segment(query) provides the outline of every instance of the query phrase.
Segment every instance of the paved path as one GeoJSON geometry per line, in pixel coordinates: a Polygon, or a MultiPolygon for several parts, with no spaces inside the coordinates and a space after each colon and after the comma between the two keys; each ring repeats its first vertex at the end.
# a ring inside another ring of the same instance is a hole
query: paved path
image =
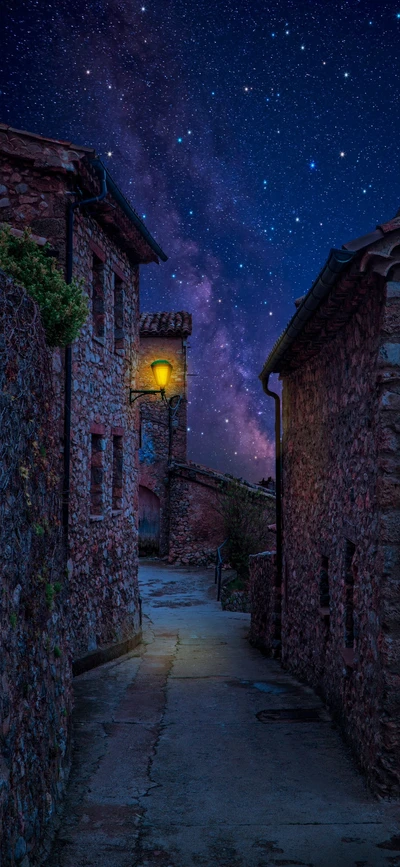
{"type": "Polygon", "coordinates": [[[211,572],[189,572],[149,562],[141,567],[141,586],[145,612],[146,644],[135,652],[76,679],[75,754],[64,818],[48,867],[271,867],[275,865],[322,867],[393,867],[400,864],[399,805],[378,803],[369,794],[339,736],[315,694],[282,671],[277,662],[266,659],[246,642],[249,615],[225,612],[216,604],[211,572]],[[298,708],[319,709],[320,719],[314,722],[264,722],[256,716],[262,711],[298,708]]]}

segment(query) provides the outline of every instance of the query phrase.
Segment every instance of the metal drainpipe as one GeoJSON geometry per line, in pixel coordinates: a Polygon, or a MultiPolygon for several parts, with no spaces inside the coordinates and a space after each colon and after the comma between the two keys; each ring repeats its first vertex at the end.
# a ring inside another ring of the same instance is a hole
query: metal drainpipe
{"type": "MultiPolygon", "coordinates": [[[[62,514],[65,543],[68,547],[69,513],[71,433],[71,407],[72,385],[72,344],[65,347],[65,390],[64,413],[64,426],[63,497],[62,514]]],[[[101,184],[101,192],[98,196],[68,204],[67,215],[66,271],[66,283],[71,284],[73,276],[73,249],[74,217],[75,209],[101,201],[107,194],[107,180],[105,169],[101,184]]]]}
{"type": "Polygon", "coordinates": [[[283,562],[282,555],[282,461],[281,438],[280,407],[280,399],[279,395],[268,388],[269,376],[263,384],[264,392],[269,396],[273,397],[275,404],[275,453],[276,475],[276,542],[277,564],[277,580],[278,586],[282,587],[283,562]]]}

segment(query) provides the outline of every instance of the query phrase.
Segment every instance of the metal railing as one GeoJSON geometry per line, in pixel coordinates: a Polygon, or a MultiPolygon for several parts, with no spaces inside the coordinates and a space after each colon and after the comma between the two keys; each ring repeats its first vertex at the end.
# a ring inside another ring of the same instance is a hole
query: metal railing
{"type": "Polygon", "coordinates": [[[215,584],[217,584],[217,601],[220,601],[221,591],[222,567],[223,563],[223,559],[221,554],[222,548],[227,544],[228,538],[217,548],[216,556],[215,573],[215,584]]]}

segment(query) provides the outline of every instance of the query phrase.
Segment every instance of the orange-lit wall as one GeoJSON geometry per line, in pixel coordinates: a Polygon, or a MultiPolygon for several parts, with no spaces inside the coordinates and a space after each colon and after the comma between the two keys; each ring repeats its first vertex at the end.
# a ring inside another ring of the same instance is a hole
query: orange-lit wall
{"type": "Polygon", "coordinates": [[[170,492],[168,470],[169,460],[186,461],[187,437],[187,390],[186,367],[186,340],[180,337],[141,337],[138,369],[135,387],[147,389],[157,388],[150,365],[156,359],[167,359],[173,367],[170,383],[166,391],[166,402],[162,401],[159,395],[141,397],[138,401],[137,422],[140,428],[139,467],[139,483],[141,487],[147,488],[158,496],[160,501],[160,556],[168,554],[169,540],[169,498],[170,492]]]}

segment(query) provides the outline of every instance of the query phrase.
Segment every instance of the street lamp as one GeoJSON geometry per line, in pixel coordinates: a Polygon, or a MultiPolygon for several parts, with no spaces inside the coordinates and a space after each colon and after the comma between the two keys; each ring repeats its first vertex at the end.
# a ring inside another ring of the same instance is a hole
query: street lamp
{"type": "Polygon", "coordinates": [[[164,359],[159,359],[152,362],[151,365],[152,373],[158,389],[154,390],[143,390],[130,389],[130,403],[132,404],[139,396],[149,394],[160,394],[162,400],[165,400],[165,390],[169,383],[171,376],[173,367],[171,363],[164,359]]]}

